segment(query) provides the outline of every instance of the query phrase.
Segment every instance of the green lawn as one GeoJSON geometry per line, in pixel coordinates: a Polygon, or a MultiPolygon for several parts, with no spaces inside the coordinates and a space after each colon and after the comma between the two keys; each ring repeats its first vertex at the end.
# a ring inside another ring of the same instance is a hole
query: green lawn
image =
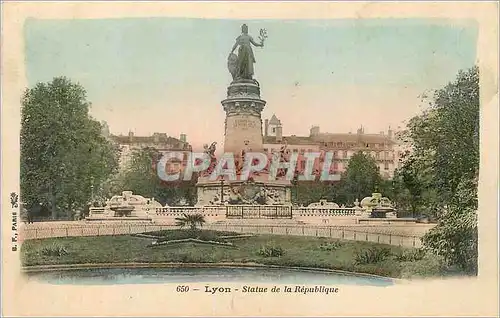
{"type": "MultiPolygon", "coordinates": [[[[219,246],[193,243],[181,243],[150,247],[152,240],[126,235],[114,236],[84,237],[52,238],[25,241],[20,249],[23,266],[61,264],[106,263],[141,262],[163,262],[207,263],[230,262],[243,263],[247,262],[271,265],[324,268],[374,274],[393,277],[407,277],[416,274],[421,276],[440,275],[443,269],[440,261],[432,257],[411,258],[413,249],[368,242],[344,241],[327,238],[294,236],[264,235],[226,240],[233,243],[234,247],[219,246]],[[258,252],[265,246],[280,247],[284,254],[279,257],[266,257],[258,252]],[[382,248],[386,256],[359,263],[360,255],[371,251],[377,256],[382,248]],[[61,249],[64,253],[47,253],[47,251],[61,249]],[[405,257],[400,257],[404,253],[405,257]]],[[[178,232],[174,237],[182,236],[182,230],[178,232]]],[[[230,233],[218,233],[223,236],[230,233]]]]}

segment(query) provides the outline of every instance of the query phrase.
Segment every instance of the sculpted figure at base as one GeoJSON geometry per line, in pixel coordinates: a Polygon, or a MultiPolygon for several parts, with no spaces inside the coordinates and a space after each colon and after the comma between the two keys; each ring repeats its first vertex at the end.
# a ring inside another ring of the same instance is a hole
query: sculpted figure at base
{"type": "Polygon", "coordinates": [[[253,38],[248,34],[248,26],[244,23],[241,28],[242,34],[236,38],[236,40],[230,53],[228,59],[228,68],[234,80],[244,79],[253,80],[255,59],[252,45],[259,47],[263,47],[265,38],[268,36],[265,30],[261,30],[259,38],[261,42],[259,43],[255,42],[253,38]],[[233,54],[237,47],[238,49],[238,55],[233,54]]]}
{"type": "Polygon", "coordinates": [[[216,142],[213,142],[209,147],[206,143],[204,146],[204,152],[209,156],[210,164],[208,168],[206,169],[204,173],[202,173],[203,176],[210,175],[215,168],[217,161],[215,154],[216,148],[216,142]]]}

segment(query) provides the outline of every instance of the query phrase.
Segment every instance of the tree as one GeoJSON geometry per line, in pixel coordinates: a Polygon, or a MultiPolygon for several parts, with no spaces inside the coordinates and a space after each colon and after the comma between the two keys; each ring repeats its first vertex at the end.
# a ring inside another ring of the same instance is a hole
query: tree
{"type": "Polygon", "coordinates": [[[294,192],[295,192],[293,200],[299,205],[307,206],[313,202],[317,202],[322,199],[330,200],[332,199],[333,187],[332,183],[330,183],[319,181],[296,181],[294,187],[294,192]]]}
{"type": "Polygon", "coordinates": [[[356,199],[360,200],[367,196],[369,196],[376,190],[377,190],[381,183],[381,178],[378,167],[374,158],[361,152],[358,152],[351,157],[348,163],[347,169],[343,173],[340,183],[339,194],[345,197],[347,203],[352,204],[356,199]]]}
{"type": "Polygon", "coordinates": [[[118,154],[114,146],[101,133],[102,128],[100,123],[92,119],[88,113],[90,104],[86,99],[86,93],[84,88],[64,77],[59,77],[48,83],[38,83],[32,88],[25,91],[22,98],[22,121],[20,141],[21,151],[20,176],[22,201],[29,207],[40,204],[49,207],[53,218],[57,217],[64,212],[68,216],[76,210],[82,208],[89,203],[92,195],[93,188],[97,187],[117,169],[118,154]]]}
{"type": "Polygon", "coordinates": [[[458,267],[468,273],[475,273],[477,269],[477,226],[476,221],[477,199],[477,185],[479,165],[479,75],[477,66],[465,71],[460,71],[455,81],[436,91],[430,99],[426,97],[429,107],[424,113],[411,119],[406,134],[412,148],[410,155],[404,161],[402,174],[407,176],[407,187],[414,182],[419,189],[427,189],[427,197],[421,196],[422,206],[439,210],[437,226],[428,232],[423,240],[425,247],[444,257],[450,264],[458,267]]]}
{"type": "Polygon", "coordinates": [[[174,205],[179,203],[182,197],[186,200],[188,204],[193,204],[195,199],[195,194],[194,179],[189,181],[164,182],[158,177],[155,165],[161,157],[161,153],[153,148],[144,148],[146,149],[137,150],[132,153],[130,162],[120,176],[118,180],[110,180],[115,183],[113,188],[121,187],[122,190],[128,190],[132,191],[136,194],[148,197],[153,198],[162,204],[174,205]]]}
{"type": "Polygon", "coordinates": [[[462,271],[468,274],[477,274],[478,245],[477,213],[476,215],[477,203],[477,179],[475,180],[466,180],[458,186],[457,192],[458,200],[463,201],[457,205],[453,205],[445,207],[438,220],[437,226],[432,229],[424,236],[423,241],[425,247],[438,255],[443,256],[448,263],[457,267],[462,271]]]}
{"type": "Polygon", "coordinates": [[[185,214],[184,213],[182,217],[175,218],[176,222],[176,225],[182,228],[187,226],[189,227],[191,231],[195,231],[199,225],[201,228],[205,222],[206,222],[204,217],[202,214],[196,213],[194,214],[185,214]]]}

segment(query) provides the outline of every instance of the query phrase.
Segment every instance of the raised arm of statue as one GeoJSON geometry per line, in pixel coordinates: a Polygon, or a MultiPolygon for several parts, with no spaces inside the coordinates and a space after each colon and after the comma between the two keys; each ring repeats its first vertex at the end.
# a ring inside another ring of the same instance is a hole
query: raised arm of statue
{"type": "Polygon", "coordinates": [[[263,47],[264,43],[263,42],[259,43],[255,42],[253,38],[251,37],[250,36],[250,41],[254,46],[259,47],[263,47]]]}

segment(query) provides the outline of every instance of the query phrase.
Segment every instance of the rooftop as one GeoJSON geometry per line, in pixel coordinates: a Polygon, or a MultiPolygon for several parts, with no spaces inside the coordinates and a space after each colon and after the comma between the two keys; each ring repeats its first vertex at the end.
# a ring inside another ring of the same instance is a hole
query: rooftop
{"type": "Polygon", "coordinates": [[[120,144],[125,144],[129,145],[138,144],[149,144],[156,145],[160,147],[166,145],[171,146],[167,148],[187,149],[191,149],[191,145],[187,142],[181,140],[177,138],[169,136],[164,133],[155,133],[150,136],[137,136],[132,133],[128,135],[111,135],[110,138],[114,141],[120,144]]]}
{"type": "MultiPolygon", "coordinates": [[[[282,136],[283,140],[286,140],[289,145],[310,145],[319,144],[319,142],[313,140],[309,137],[300,136],[296,136],[292,135],[293,136],[282,136]]],[[[264,136],[263,139],[263,143],[268,144],[274,144],[272,143],[280,144],[281,142],[276,141],[276,137],[274,136],[264,136]]]]}
{"type": "MultiPolygon", "coordinates": [[[[302,136],[283,136],[282,139],[287,141],[288,145],[308,145],[321,144],[327,142],[360,143],[377,144],[392,144],[396,143],[389,136],[380,134],[367,134],[337,133],[320,133],[320,134],[308,137],[302,136]]],[[[276,140],[276,136],[263,136],[263,143],[268,144],[280,144],[281,142],[276,140]]]]}
{"type": "Polygon", "coordinates": [[[273,114],[273,115],[269,121],[269,124],[276,125],[281,125],[281,123],[279,119],[274,115],[276,114],[273,114]]]}

